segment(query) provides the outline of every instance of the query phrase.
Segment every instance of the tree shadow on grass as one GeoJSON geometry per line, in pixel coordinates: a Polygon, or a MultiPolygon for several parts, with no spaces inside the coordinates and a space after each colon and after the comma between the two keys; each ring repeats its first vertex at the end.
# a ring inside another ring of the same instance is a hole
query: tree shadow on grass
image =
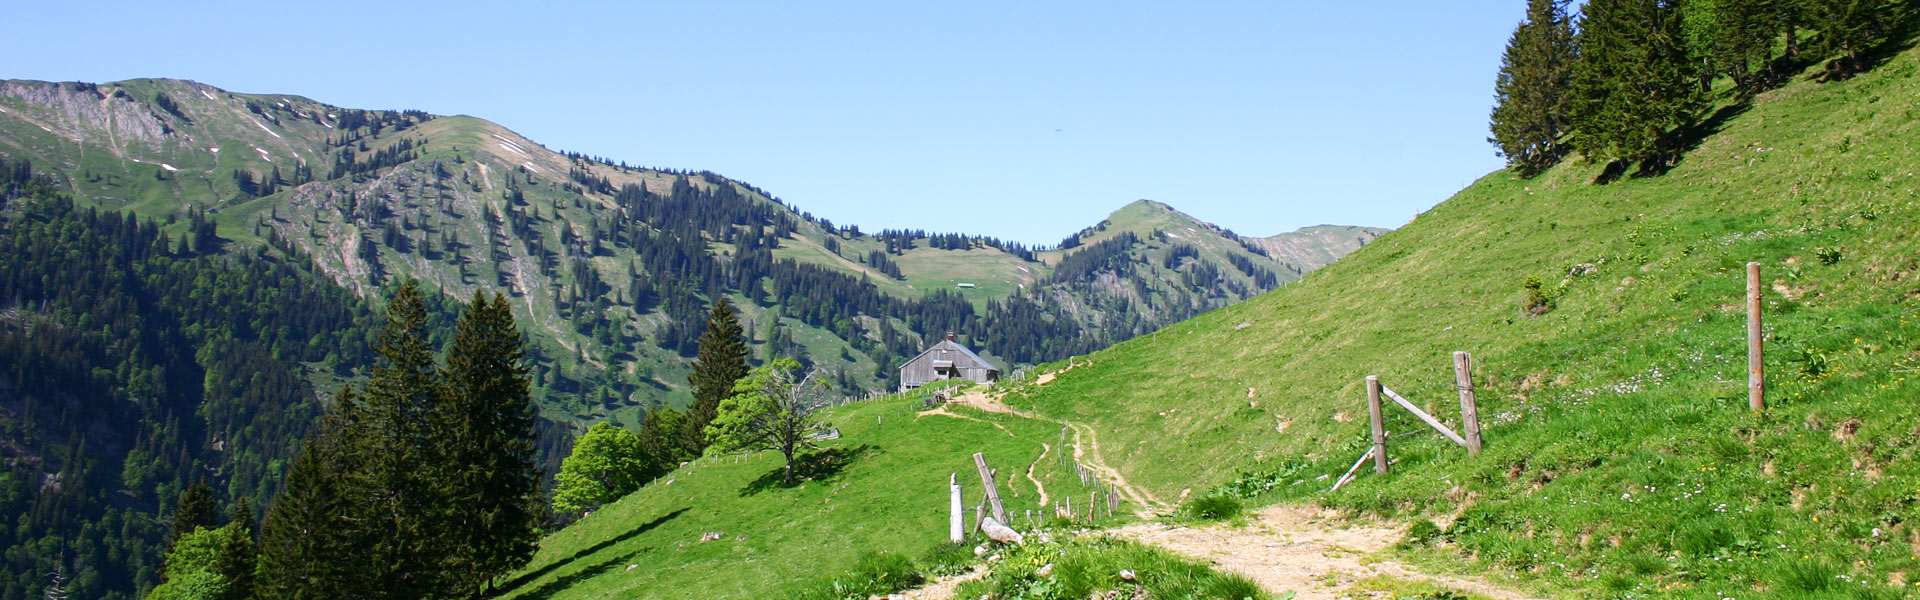
{"type": "Polygon", "coordinates": [[[1677,166],[1684,157],[1697,149],[1708,138],[1722,131],[1732,119],[1748,111],[1753,105],[1749,102],[1737,102],[1723,106],[1704,119],[1669,133],[1662,145],[1670,149],[1669,153],[1642,162],[1633,176],[1637,178],[1656,177],[1667,173],[1677,166]]]}
{"type": "Polygon", "coordinates": [[[796,456],[794,467],[794,484],[783,486],[785,464],[778,466],[749,483],[740,490],[739,495],[744,497],[754,495],[777,488],[791,488],[809,481],[817,481],[829,479],[837,475],[847,466],[862,456],[879,448],[865,443],[857,446],[829,448],[796,456]]]}
{"type": "MultiPolygon", "coordinates": [[[[689,508],[681,508],[650,521],[622,534],[605,540],[579,551],[567,558],[555,561],[538,569],[524,573],[497,588],[492,595],[496,598],[555,571],[617,544],[633,538],[657,527],[689,510],[689,508]]],[[[638,553],[636,552],[614,557],[543,584],[521,596],[528,599],[544,599],[582,580],[596,576],[638,553]]]]}

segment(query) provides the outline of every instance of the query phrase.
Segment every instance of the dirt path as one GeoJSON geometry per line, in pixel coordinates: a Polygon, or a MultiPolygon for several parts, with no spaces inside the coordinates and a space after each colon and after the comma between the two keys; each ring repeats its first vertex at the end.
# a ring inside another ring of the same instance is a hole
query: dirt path
{"type": "Polygon", "coordinates": [[[1201,528],[1171,527],[1161,523],[1138,523],[1110,531],[1110,535],[1166,549],[1171,552],[1213,564],[1218,569],[1247,576],[1270,592],[1297,591],[1297,600],[1331,600],[1352,596],[1350,588],[1358,581],[1382,576],[1394,579],[1429,582],[1455,590],[1479,594],[1499,600],[1529,600],[1538,597],[1498,586],[1481,580],[1421,573],[1393,560],[1374,560],[1370,556],[1398,542],[1405,534],[1397,528],[1340,520],[1334,513],[1303,506],[1277,506],[1260,511],[1247,527],[1235,529],[1220,524],[1201,528]]]}
{"type": "Polygon", "coordinates": [[[954,597],[955,590],[961,584],[983,578],[989,572],[983,568],[976,568],[975,570],[965,574],[943,577],[937,579],[922,587],[887,596],[891,600],[896,599],[903,600],[948,600],[954,597]]]}
{"type": "MultiPolygon", "coordinates": [[[[1302,506],[1278,506],[1259,511],[1244,529],[1217,525],[1197,528],[1171,526],[1157,522],[1135,523],[1103,534],[1156,547],[1210,564],[1216,569],[1246,576],[1271,593],[1296,592],[1295,600],[1333,600],[1370,597],[1361,582],[1378,578],[1425,583],[1500,600],[1533,600],[1541,597],[1473,578],[1426,574],[1399,562],[1377,559],[1374,555],[1402,539],[1405,533],[1397,528],[1341,519],[1335,512],[1302,506]]],[[[890,597],[915,600],[950,600],[958,584],[983,577],[983,570],[940,580],[890,597]]]]}
{"type": "Polygon", "coordinates": [[[1035,487],[1039,496],[1038,504],[1042,507],[1050,506],[1050,498],[1045,489],[1043,484],[1035,476],[1035,469],[1040,462],[1046,458],[1052,450],[1050,445],[1042,443],[1043,449],[1043,453],[1030,465],[1026,471],[1025,476],[1035,487]]]}
{"type": "MultiPolygon", "coordinates": [[[[1091,426],[1020,410],[1007,405],[998,397],[979,391],[974,391],[952,398],[951,403],[966,406],[987,412],[1009,414],[1024,418],[1061,424],[1073,432],[1073,456],[1076,461],[1095,473],[1096,477],[1112,486],[1124,500],[1137,506],[1136,515],[1144,519],[1173,510],[1173,506],[1159,499],[1149,491],[1134,486],[1117,470],[1106,464],[1102,456],[1097,434],[1091,426]]],[[[1036,385],[1051,381],[1053,373],[1046,373],[1037,378],[1036,385]]]]}

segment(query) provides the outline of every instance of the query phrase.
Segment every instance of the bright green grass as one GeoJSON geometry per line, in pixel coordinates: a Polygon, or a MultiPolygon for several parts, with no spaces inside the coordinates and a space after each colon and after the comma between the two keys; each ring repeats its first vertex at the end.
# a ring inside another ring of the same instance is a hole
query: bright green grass
{"type": "Polygon", "coordinates": [[[1362,250],[1292,286],[1103,351],[1050,385],[1013,395],[1008,402],[1096,426],[1108,461],[1165,499],[1192,487],[1196,496],[1244,471],[1267,472],[1303,463],[1265,499],[1320,503],[1389,515],[1454,515],[1449,552],[1548,583],[1643,597],[1845,597],[1875,593],[1877,584],[1920,576],[1920,473],[1913,398],[1920,390],[1920,176],[1920,76],[1920,52],[1908,51],[1868,75],[1832,84],[1798,79],[1731,119],[1666,176],[1592,185],[1600,166],[1572,162],[1531,181],[1496,172],[1362,250]],[[1458,421],[1449,354],[1473,351],[1488,451],[1473,461],[1389,404],[1394,474],[1366,475],[1334,495],[1322,492],[1366,447],[1363,377],[1371,373],[1451,423],[1458,421]],[[1745,410],[1744,273],[1747,260],[1765,265],[1772,409],[1756,416],[1745,410]],[[1521,283],[1529,275],[1545,280],[1558,308],[1537,319],[1521,315],[1521,283]],[[1567,278],[1570,267],[1586,263],[1598,272],[1567,278]],[[1833,577],[1808,577],[1806,564],[1822,565],[1833,577]]]}
{"type": "Polygon", "coordinates": [[[1021,547],[1006,549],[1003,563],[995,564],[993,572],[984,580],[963,584],[955,592],[957,598],[989,597],[1010,600],[1063,600],[1100,597],[1109,592],[1120,592],[1117,597],[1182,598],[1230,600],[1262,600],[1270,597],[1253,582],[1241,576],[1213,570],[1205,564],[1172,555],[1166,551],[1128,541],[1094,536],[1074,536],[1062,532],[1058,541],[1035,541],[1021,547]],[[1122,574],[1130,571],[1131,580],[1122,574]]]}
{"type": "Polygon", "coordinates": [[[710,458],[684,468],[546,538],[533,562],[510,583],[504,598],[775,598],[792,596],[818,580],[851,568],[865,550],[918,556],[947,539],[947,475],[958,472],[971,508],[981,494],[970,455],[982,451],[998,470],[1005,508],[1021,523],[1028,509],[1037,508],[1035,489],[1023,474],[1031,464],[1051,493],[1081,492],[1077,480],[1069,481],[1052,458],[1035,462],[1058,435],[1057,425],[954,408],[967,419],[933,415],[916,419],[918,396],[908,395],[842,406],[828,413],[844,437],[829,445],[852,456],[840,471],[789,489],[777,487],[780,462],[777,454],[765,453],[746,458],[710,458]],[[722,540],[700,543],[702,533],[723,532],[722,540]]]}

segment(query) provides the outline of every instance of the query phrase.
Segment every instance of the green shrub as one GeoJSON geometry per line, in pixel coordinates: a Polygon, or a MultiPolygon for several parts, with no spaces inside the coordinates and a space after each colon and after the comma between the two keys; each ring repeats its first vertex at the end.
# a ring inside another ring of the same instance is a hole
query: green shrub
{"type": "Polygon", "coordinates": [[[1241,514],[1244,508],[1240,500],[1231,496],[1223,495],[1213,495],[1200,498],[1187,505],[1186,512],[1194,518],[1206,521],[1217,521],[1230,519],[1241,514]]]}
{"type": "Polygon", "coordinates": [[[1544,283],[1538,276],[1528,276],[1523,282],[1523,289],[1527,295],[1522,310],[1528,317],[1537,317],[1545,314],[1554,308],[1553,298],[1543,290],[1544,283]]]}
{"type": "Polygon", "coordinates": [[[912,561],[903,555],[894,553],[870,551],[862,554],[854,566],[839,576],[822,580],[800,593],[797,597],[802,600],[829,600],[862,599],[875,595],[884,595],[919,585],[925,580],[916,570],[912,561]]]}
{"type": "Polygon", "coordinates": [[[921,572],[933,576],[946,576],[959,574],[969,571],[975,558],[970,545],[963,543],[943,543],[932,548],[922,556],[918,563],[921,572]]]}
{"type": "Polygon", "coordinates": [[[1035,543],[1013,549],[1007,558],[985,579],[963,585],[954,597],[971,598],[984,596],[1024,600],[1063,600],[1093,597],[1109,591],[1120,591],[1120,597],[1236,599],[1263,599],[1269,597],[1253,582],[1237,575],[1218,572],[1201,563],[1185,560],[1162,550],[1112,538],[1088,537],[1057,543],[1035,543]],[[1127,580],[1119,574],[1124,570],[1133,572],[1133,580],[1127,580]],[[1038,573],[1047,564],[1054,565],[1044,577],[1038,573]]]}

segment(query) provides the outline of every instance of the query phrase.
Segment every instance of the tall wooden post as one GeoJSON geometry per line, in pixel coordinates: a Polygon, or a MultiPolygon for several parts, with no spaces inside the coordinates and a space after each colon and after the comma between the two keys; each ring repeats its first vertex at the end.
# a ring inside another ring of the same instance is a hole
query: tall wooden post
{"type": "Polygon", "coordinates": [[[1472,376],[1472,359],[1470,353],[1463,351],[1457,351],[1452,354],[1461,409],[1463,436],[1465,438],[1470,456],[1478,456],[1482,448],[1482,443],[1472,376]]]}
{"type": "Polygon", "coordinates": [[[1748,343],[1749,398],[1750,410],[1759,411],[1765,409],[1764,386],[1764,372],[1762,348],[1761,287],[1760,262],[1748,262],[1747,267],[1748,343]]]}
{"type": "Polygon", "coordinates": [[[1367,375],[1365,380],[1371,424],[1371,433],[1374,446],[1374,459],[1377,474],[1386,474],[1388,470],[1388,460],[1386,454],[1386,444],[1381,401],[1381,387],[1378,377],[1374,375],[1367,375]]]}
{"type": "Polygon", "coordinates": [[[961,485],[957,482],[957,474],[950,474],[950,539],[954,544],[962,543],[965,539],[964,516],[964,510],[961,485]]]}
{"type": "Polygon", "coordinates": [[[992,470],[988,466],[983,453],[975,453],[973,457],[980,476],[982,480],[986,498],[992,511],[992,516],[1003,525],[1008,522],[997,488],[992,470]]]}

